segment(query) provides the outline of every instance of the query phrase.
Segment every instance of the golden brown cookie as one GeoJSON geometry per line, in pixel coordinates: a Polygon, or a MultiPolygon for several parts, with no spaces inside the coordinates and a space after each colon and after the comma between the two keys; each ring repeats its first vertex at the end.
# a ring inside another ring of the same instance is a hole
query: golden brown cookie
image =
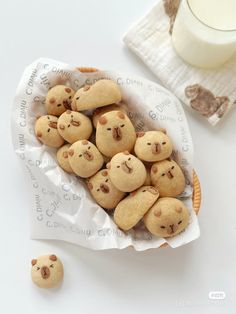
{"type": "Polygon", "coordinates": [[[113,81],[105,79],[101,79],[92,85],[86,85],[78,90],[75,94],[73,100],[73,108],[76,108],[77,111],[92,109],[109,105],[115,103],[121,102],[121,94],[119,86],[113,81]]]}
{"type": "Polygon", "coordinates": [[[89,118],[83,114],[75,111],[68,110],[65,112],[59,117],[58,122],[58,131],[63,138],[69,143],[73,143],[79,140],[88,139],[90,136],[92,132],[92,124],[89,118]]]}
{"type": "Polygon", "coordinates": [[[177,163],[174,160],[168,159],[153,164],[151,170],[151,179],[152,185],[156,186],[158,189],[161,197],[166,196],[174,197],[177,196],[183,192],[186,184],[184,175],[181,169],[177,163]]]}
{"type": "Polygon", "coordinates": [[[59,116],[64,112],[69,109],[71,109],[71,104],[74,94],[75,93],[73,89],[67,86],[63,85],[57,85],[53,87],[48,91],[46,98],[45,106],[47,113],[52,115],[59,116]]]}
{"type": "Polygon", "coordinates": [[[58,148],[64,144],[64,140],[60,135],[57,129],[57,126],[58,118],[54,116],[50,115],[44,115],[46,116],[42,116],[36,120],[35,127],[35,133],[38,140],[47,146],[54,147],[58,148]]]}
{"type": "Polygon", "coordinates": [[[146,178],[146,170],[144,165],[139,159],[132,155],[127,152],[123,152],[115,155],[107,165],[107,167],[109,170],[109,176],[111,180],[115,187],[121,191],[126,192],[130,192],[135,190],[142,186],[146,178]]]}
{"type": "Polygon", "coordinates": [[[134,227],[143,217],[146,213],[152,206],[159,197],[159,193],[157,189],[151,186],[143,186],[132,193],[124,199],[116,206],[114,214],[114,220],[117,225],[123,230],[128,230],[134,227]]]}
{"type": "Polygon", "coordinates": [[[104,169],[96,173],[95,175],[88,179],[87,184],[87,185],[92,196],[99,205],[104,208],[110,210],[110,209],[114,209],[119,202],[125,195],[125,193],[118,190],[112,183],[108,175],[108,170],[104,169]]]}
{"type": "Polygon", "coordinates": [[[151,208],[144,217],[144,221],[145,225],[150,232],[155,235],[161,237],[171,237],[176,235],[182,231],[186,228],[189,222],[189,213],[184,203],[175,198],[165,197],[159,199],[151,208]]]}
{"type": "Polygon", "coordinates": [[[73,173],[73,171],[69,163],[68,152],[69,149],[71,145],[69,144],[65,144],[67,145],[63,145],[57,152],[57,160],[60,167],[64,170],[69,173],[73,173]]]}
{"type": "Polygon", "coordinates": [[[96,137],[96,144],[101,153],[106,156],[111,157],[120,152],[125,151],[132,151],[133,147],[136,140],[136,135],[135,130],[130,120],[127,115],[120,111],[111,111],[101,116],[97,124],[96,137]]]}
{"type": "Polygon", "coordinates": [[[32,266],[31,271],[31,276],[32,280],[38,287],[43,288],[52,288],[60,284],[63,278],[63,266],[59,258],[55,255],[45,255],[32,260],[31,263],[32,266]]]}
{"type": "Polygon", "coordinates": [[[93,175],[99,170],[100,170],[103,165],[104,161],[102,156],[94,144],[86,140],[80,140],[71,145],[71,146],[68,152],[69,156],[69,162],[71,167],[75,174],[76,174],[81,177],[86,178],[87,178],[93,175]]]}
{"type": "Polygon", "coordinates": [[[153,162],[163,160],[167,158],[171,155],[172,151],[172,143],[170,139],[166,134],[161,131],[149,131],[145,132],[141,132],[137,133],[137,139],[134,148],[135,153],[137,157],[144,161],[151,162],[153,162]]]}
{"type": "Polygon", "coordinates": [[[108,112],[113,111],[120,111],[126,114],[127,114],[127,111],[124,105],[120,104],[114,104],[103,107],[97,108],[94,112],[92,118],[92,120],[94,128],[98,127],[97,126],[98,121],[102,115],[108,112]]]}

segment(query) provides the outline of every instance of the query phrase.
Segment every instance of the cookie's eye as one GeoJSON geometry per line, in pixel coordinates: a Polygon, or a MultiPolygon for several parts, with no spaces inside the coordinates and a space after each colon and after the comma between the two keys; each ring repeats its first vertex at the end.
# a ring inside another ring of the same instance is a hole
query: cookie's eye
{"type": "Polygon", "coordinates": [[[54,268],[54,264],[52,264],[48,267],[53,268],[54,268]]]}
{"type": "Polygon", "coordinates": [[[128,160],[129,162],[131,159],[131,157],[129,157],[128,160]]]}
{"type": "Polygon", "coordinates": [[[37,267],[37,270],[40,270],[40,267],[37,267]]]}
{"type": "Polygon", "coordinates": [[[112,130],[110,129],[112,128],[107,128],[108,131],[112,130]]]}
{"type": "Polygon", "coordinates": [[[99,187],[97,190],[98,191],[100,191],[99,187]]]}
{"type": "Polygon", "coordinates": [[[163,143],[162,141],[162,145],[165,145],[166,144],[165,140],[163,143]]]}
{"type": "Polygon", "coordinates": [[[149,143],[148,141],[147,145],[151,145],[150,141],[149,143]]]}
{"type": "Polygon", "coordinates": [[[71,97],[73,96],[69,96],[69,99],[73,98],[71,97]]]}
{"type": "Polygon", "coordinates": [[[77,100],[81,97],[80,96],[75,99],[77,100]]]}
{"type": "Polygon", "coordinates": [[[146,192],[145,188],[142,192],[146,192]]]}
{"type": "Polygon", "coordinates": [[[71,115],[71,118],[73,118],[73,115],[71,115]]]}
{"type": "Polygon", "coordinates": [[[119,126],[123,128],[125,125],[126,124],[123,124],[119,126]]]}
{"type": "Polygon", "coordinates": [[[161,225],[163,226],[160,226],[160,228],[165,229],[165,226],[161,225]]]}
{"type": "Polygon", "coordinates": [[[82,154],[80,154],[79,157],[82,157],[82,154]]]}
{"type": "Polygon", "coordinates": [[[88,149],[92,148],[90,147],[92,146],[88,146],[88,149]]]}
{"type": "Polygon", "coordinates": [[[47,132],[50,132],[50,128],[48,128],[47,132]]]}
{"type": "Polygon", "coordinates": [[[177,223],[180,224],[182,223],[182,220],[181,220],[177,223]]]}
{"type": "Polygon", "coordinates": [[[118,168],[120,168],[119,164],[117,167],[118,168]]]}
{"type": "Polygon", "coordinates": [[[57,107],[60,107],[61,105],[62,104],[57,104],[57,107]]]}
{"type": "Polygon", "coordinates": [[[174,166],[172,166],[171,169],[174,169],[174,166]]]}
{"type": "Polygon", "coordinates": [[[109,179],[106,179],[105,182],[108,182],[109,179]]]}
{"type": "Polygon", "coordinates": [[[51,117],[47,116],[47,119],[50,120],[50,118],[51,117]]]}
{"type": "Polygon", "coordinates": [[[69,123],[67,127],[68,127],[69,129],[70,125],[69,123]]]}
{"type": "Polygon", "coordinates": [[[163,173],[162,176],[165,176],[165,173],[163,173]]]}

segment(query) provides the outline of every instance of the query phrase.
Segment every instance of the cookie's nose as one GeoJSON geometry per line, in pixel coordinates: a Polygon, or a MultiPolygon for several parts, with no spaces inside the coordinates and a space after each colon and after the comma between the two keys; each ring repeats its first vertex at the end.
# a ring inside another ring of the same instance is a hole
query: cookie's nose
{"type": "Polygon", "coordinates": [[[109,189],[108,185],[107,185],[103,183],[101,183],[100,186],[101,191],[106,194],[109,193],[109,189]]]}
{"type": "Polygon", "coordinates": [[[166,174],[169,179],[172,179],[174,177],[170,169],[166,174]]]}
{"type": "Polygon", "coordinates": [[[71,110],[71,101],[68,100],[64,100],[63,103],[63,105],[66,109],[71,110]]]}
{"type": "Polygon", "coordinates": [[[113,127],[112,130],[112,135],[114,140],[119,141],[122,139],[122,132],[120,128],[121,127],[113,127]]]}
{"type": "Polygon", "coordinates": [[[42,268],[41,266],[41,275],[43,279],[46,279],[50,277],[50,270],[47,266],[43,266],[42,268]]]}
{"type": "Polygon", "coordinates": [[[81,122],[80,124],[80,121],[76,121],[72,119],[70,123],[74,126],[76,127],[80,126],[81,122]]]}
{"type": "Polygon", "coordinates": [[[153,154],[159,154],[161,151],[161,147],[160,143],[156,142],[152,144],[151,149],[153,154]]]}
{"type": "Polygon", "coordinates": [[[133,172],[133,168],[129,162],[125,161],[126,162],[123,162],[121,166],[122,170],[126,173],[132,173],[133,172]]]}
{"type": "Polygon", "coordinates": [[[48,124],[49,127],[52,128],[57,129],[57,122],[55,121],[49,121],[48,124]]]}
{"type": "Polygon", "coordinates": [[[94,159],[92,158],[94,158],[92,153],[90,151],[86,150],[83,154],[83,156],[86,160],[90,161],[94,159]]]}
{"type": "Polygon", "coordinates": [[[172,234],[177,230],[177,226],[175,224],[171,224],[171,226],[170,224],[167,230],[168,234],[172,234]]]}

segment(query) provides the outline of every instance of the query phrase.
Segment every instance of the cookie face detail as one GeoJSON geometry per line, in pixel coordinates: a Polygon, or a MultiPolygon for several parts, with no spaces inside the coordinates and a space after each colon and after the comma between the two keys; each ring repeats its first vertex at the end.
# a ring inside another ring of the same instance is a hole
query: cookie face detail
{"type": "Polygon", "coordinates": [[[65,112],[59,117],[58,122],[58,131],[60,134],[67,142],[72,143],[76,142],[76,141],[89,138],[92,132],[92,124],[89,118],[81,113],[73,111],[68,110],[65,112]]]}
{"type": "Polygon", "coordinates": [[[54,116],[50,115],[44,115],[46,116],[42,116],[36,120],[35,127],[35,133],[38,140],[44,144],[51,147],[59,147],[63,145],[64,141],[64,140],[60,135],[57,129],[57,126],[58,118],[54,116]]]}
{"type": "Polygon", "coordinates": [[[153,162],[163,160],[167,158],[171,155],[172,151],[172,143],[169,137],[164,133],[160,131],[150,131],[146,132],[141,132],[137,134],[137,139],[134,148],[135,153],[139,159],[146,161],[151,162],[153,162]]]}
{"type": "Polygon", "coordinates": [[[104,106],[106,107],[101,107],[95,110],[93,114],[92,121],[93,121],[93,125],[96,129],[97,125],[97,124],[101,116],[106,113],[112,111],[120,111],[126,114],[127,112],[124,105],[120,104],[111,104],[113,105],[104,106]]]}
{"type": "Polygon", "coordinates": [[[123,152],[115,155],[111,160],[109,164],[106,165],[109,170],[109,176],[112,182],[118,190],[125,192],[130,192],[135,190],[142,186],[147,176],[145,167],[139,159],[132,155],[127,152],[123,152]]]}
{"type": "Polygon", "coordinates": [[[151,186],[143,186],[137,190],[133,192],[119,203],[116,207],[114,214],[114,220],[117,225],[123,230],[128,230],[135,226],[143,217],[146,213],[152,206],[159,197],[159,193],[157,189],[151,186]]]}
{"type": "Polygon", "coordinates": [[[186,228],[189,222],[189,213],[184,203],[175,198],[165,197],[159,199],[147,213],[144,217],[144,221],[145,225],[150,232],[155,235],[161,237],[170,237],[174,236],[178,234],[186,228]]]}
{"type": "Polygon", "coordinates": [[[60,167],[64,170],[69,173],[73,173],[73,171],[69,163],[69,158],[68,151],[71,145],[69,144],[65,144],[67,145],[63,145],[57,152],[57,160],[60,167]]]}
{"type": "Polygon", "coordinates": [[[71,146],[68,152],[69,158],[69,162],[72,169],[78,176],[85,178],[87,178],[95,174],[102,167],[104,162],[103,158],[101,154],[98,150],[95,145],[90,142],[86,140],[80,140],[71,145],[71,146]]]}
{"type": "Polygon", "coordinates": [[[63,266],[59,258],[55,255],[45,255],[32,260],[31,263],[32,266],[31,271],[31,276],[32,280],[38,287],[43,288],[52,288],[56,286],[62,281],[63,277],[63,266]]]}
{"type": "Polygon", "coordinates": [[[112,183],[108,175],[108,171],[104,169],[100,171],[88,180],[87,183],[88,188],[92,196],[99,205],[104,208],[109,210],[110,209],[114,209],[119,202],[125,195],[125,193],[118,190],[112,183]]]}
{"type": "Polygon", "coordinates": [[[165,196],[169,196],[174,197],[180,194],[184,191],[185,187],[185,178],[183,173],[181,169],[177,163],[173,160],[164,160],[153,164],[151,170],[151,180],[152,184],[158,188],[161,197],[165,196]]]}
{"type": "Polygon", "coordinates": [[[94,84],[90,86],[91,85],[86,85],[78,90],[75,94],[73,99],[73,103],[72,107],[76,110],[79,111],[98,108],[99,107],[106,106],[111,104],[121,102],[121,93],[118,85],[112,80],[103,79],[98,81],[94,84]]]}
{"type": "Polygon", "coordinates": [[[97,124],[96,141],[97,146],[100,151],[106,156],[111,157],[118,153],[126,150],[131,151],[134,145],[136,139],[136,135],[135,130],[130,120],[127,115],[120,111],[111,111],[101,116],[97,124]]]}
{"type": "Polygon", "coordinates": [[[52,115],[59,116],[68,109],[71,109],[71,105],[74,94],[75,93],[73,89],[64,85],[56,85],[49,90],[47,95],[45,105],[47,113],[52,115]]]}

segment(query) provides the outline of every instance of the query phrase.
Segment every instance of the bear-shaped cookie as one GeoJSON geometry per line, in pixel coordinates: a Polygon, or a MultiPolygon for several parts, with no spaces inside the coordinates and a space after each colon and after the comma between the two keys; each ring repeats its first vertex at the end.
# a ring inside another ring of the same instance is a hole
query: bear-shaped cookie
{"type": "Polygon", "coordinates": [[[114,213],[114,221],[122,230],[126,231],[134,227],[143,217],[146,213],[152,206],[158,198],[159,194],[158,190],[154,187],[150,186],[142,186],[137,190],[133,192],[119,203],[116,207],[114,213]]]}
{"type": "Polygon", "coordinates": [[[125,193],[118,190],[112,183],[108,175],[108,170],[104,169],[96,173],[95,175],[88,179],[87,184],[89,190],[92,196],[99,205],[105,209],[114,209],[116,206],[125,195],[125,193]]]}
{"type": "Polygon", "coordinates": [[[90,136],[92,132],[92,124],[89,118],[83,114],[82,113],[69,110],[65,112],[59,117],[57,127],[58,125],[58,131],[60,134],[67,142],[72,143],[76,142],[76,141],[85,139],[87,140],[90,136]]]}
{"type": "Polygon", "coordinates": [[[134,127],[127,115],[120,111],[112,111],[106,113],[100,117],[97,124],[96,135],[96,144],[101,153],[107,157],[111,157],[120,152],[125,151],[130,151],[133,149],[136,138],[136,135],[134,127]]]}
{"type": "Polygon", "coordinates": [[[35,126],[35,133],[38,140],[47,146],[54,147],[58,148],[64,144],[64,140],[59,133],[57,129],[58,118],[54,116],[50,115],[40,116],[36,121],[35,126]]]}
{"type": "Polygon", "coordinates": [[[68,109],[71,109],[71,105],[73,97],[75,93],[75,91],[71,88],[67,86],[63,85],[56,85],[49,90],[46,97],[45,106],[47,113],[52,115],[59,116],[68,109]]]}
{"type": "Polygon", "coordinates": [[[103,107],[97,108],[93,113],[92,120],[94,128],[98,127],[97,126],[98,121],[101,116],[106,113],[112,111],[120,111],[126,114],[127,114],[127,111],[124,105],[122,104],[113,104],[103,107]]]}
{"type": "Polygon", "coordinates": [[[36,258],[38,259],[33,259],[31,262],[32,267],[31,270],[31,276],[32,280],[38,287],[43,288],[52,288],[60,284],[63,278],[63,267],[62,263],[59,258],[55,255],[46,255],[42,256],[36,258]]]}
{"type": "Polygon", "coordinates": [[[115,187],[121,191],[126,192],[130,192],[135,190],[142,186],[145,181],[147,175],[146,173],[146,169],[142,162],[137,158],[131,154],[127,151],[116,154],[107,165],[109,172],[109,176],[111,180],[115,187]]]}
{"type": "Polygon", "coordinates": [[[151,208],[144,217],[144,223],[147,229],[153,234],[160,237],[170,237],[174,236],[178,234],[186,228],[189,222],[189,214],[188,210],[183,202],[175,198],[165,197],[163,198],[159,198],[155,204],[151,208]]]}
{"type": "Polygon", "coordinates": [[[60,167],[64,170],[69,173],[73,173],[73,171],[69,163],[68,152],[69,149],[71,145],[69,144],[64,144],[57,152],[57,160],[60,167]]]}
{"type": "Polygon", "coordinates": [[[158,188],[161,197],[165,196],[169,196],[173,197],[177,196],[183,192],[186,184],[184,175],[181,169],[177,163],[173,160],[169,159],[161,161],[160,161],[153,164],[151,168],[151,179],[152,185],[153,185],[158,188]]]}
{"type": "Polygon", "coordinates": [[[172,143],[170,138],[163,132],[165,131],[149,131],[145,132],[141,132],[137,133],[137,139],[134,148],[135,153],[137,157],[144,161],[151,162],[153,162],[163,160],[167,158],[171,155],[172,151],[172,143]]]}
{"type": "Polygon", "coordinates": [[[78,90],[74,95],[72,108],[74,108],[73,110],[81,111],[83,110],[94,109],[99,107],[106,106],[111,104],[121,102],[121,92],[119,87],[114,81],[105,79],[101,79],[92,85],[86,85],[78,90]]]}
{"type": "Polygon", "coordinates": [[[87,178],[93,175],[99,170],[100,170],[103,165],[104,161],[102,156],[94,144],[86,140],[80,140],[72,144],[68,152],[70,165],[75,174],[76,174],[81,177],[86,178],[87,178]]]}

